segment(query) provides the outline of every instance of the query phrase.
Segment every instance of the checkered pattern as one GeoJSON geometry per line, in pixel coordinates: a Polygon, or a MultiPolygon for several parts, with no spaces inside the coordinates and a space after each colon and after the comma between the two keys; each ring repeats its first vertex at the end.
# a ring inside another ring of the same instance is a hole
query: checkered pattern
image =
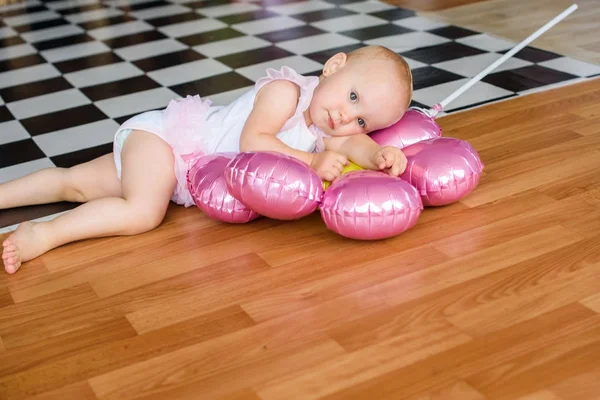
{"type": "MultiPolygon", "coordinates": [[[[290,66],[302,74],[317,75],[328,57],[339,51],[349,51],[367,44],[383,44],[405,57],[414,71],[414,105],[430,106],[438,102],[511,48],[515,44],[477,32],[419,17],[412,11],[371,0],[261,0],[243,1],[221,0],[112,0],[108,1],[86,0],[47,1],[29,0],[0,8],[0,183],[17,178],[41,168],[53,166],[69,167],[112,151],[112,138],[119,124],[135,114],[148,110],[164,108],[170,99],[191,94],[211,97],[215,104],[226,104],[251,86],[270,67],[290,66]]],[[[594,76],[600,73],[600,67],[528,47],[457,99],[446,112],[451,112],[594,76]]]]}

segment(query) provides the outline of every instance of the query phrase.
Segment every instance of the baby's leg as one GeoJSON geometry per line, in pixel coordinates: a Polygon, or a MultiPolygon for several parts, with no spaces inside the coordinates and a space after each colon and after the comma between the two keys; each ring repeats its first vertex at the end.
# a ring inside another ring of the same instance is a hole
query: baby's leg
{"type": "Polygon", "coordinates": [[[122,175],[121,184],[123,197],[105,197],[90,201],[48,222],[22,224],[12,236],[7,239],[3,245],[16,247],[15,256],[4,260],[5,268],[8,273],[15,273],[22,263],[38,256],[49,250],[64,244],[83,239],[119,235],[130,235],[142,233],[155,228],[162,222],[176,183],[173,167],[174,162],[171,147],[156,135],[134,130],[127,140],[122,151],[122,175]]]}
{"type": "Polygon", "coordinates": [[[46,168],[23,177],[0,185],[0,210],[4,209],[31,205],[52,203],[61,201],[84,202],[101,197],[114,196],[121,196],[121,186],[117,177],[112,153],[70,168],[46,168]]]}
{"type": "MultiPolygon", "coordinates": [[[[61,201],[84,202],[104,197],[122,197],[121,184],[117,177],[116,169],[112,154],[107,154],[91,161],[67,169],[63,168],[49,168],[38,171],[16,180],[0,185],[0,209],[39,204],[43,204],[61,201]]],[[[16,232],[3,242],[2,258],[6,271],[16,271],[19,267],[22,260],[30,259],[29,254],[35,254],[40,252],[41,243],[37,246],[18,247],[19,243],[28,236],[34,225],[30,222],[25,222],[19,226],[16,232]]]]}

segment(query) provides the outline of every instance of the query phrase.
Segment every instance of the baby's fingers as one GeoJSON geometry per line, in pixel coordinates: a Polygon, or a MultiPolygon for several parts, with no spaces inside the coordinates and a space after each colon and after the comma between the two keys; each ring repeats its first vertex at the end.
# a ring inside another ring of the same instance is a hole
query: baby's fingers
{"type": "Polygon", "coordinates": [[[393,155],[386,157],[386,166],[387,168],[391,168],[396,164],[397,164],[398,159],[393,155]]]}
{"type": "Polygon", "coordinates": [[[382,151],[380,149],[375,155],[373,161],[376,166],[381,170],[385,169],[387,164],[385,157],[382,151]]]}
{"type": "Polygon", "coordinates": [[[406,167],[406,159],[402,158],[399,158],[395,164],[392,169],[392,175],[394,176],[398,176],[402,174],[405,171],[406,167]]]}
{"type": "Polygon", "coordinates": [[[344,169],[345,165],[344,163],[339,161],[340,160],[336,160],[333,164],[333,168],[337,169],[340,173],[342,173],[344,169]]]}
{"type": "Polygon", "coordinates": [[[342,154],[338,153],[336,155],[336,160],[338,161],[344,166],[348,164],[348,160],[346,156],[342,154]]]}
{"type": "Polygon", "coordinates": [[[331,182],[332,181],[335,179],[335,175],[332,172],[328,171],[324,171],[320,174],[321,179],[331,182]]]}

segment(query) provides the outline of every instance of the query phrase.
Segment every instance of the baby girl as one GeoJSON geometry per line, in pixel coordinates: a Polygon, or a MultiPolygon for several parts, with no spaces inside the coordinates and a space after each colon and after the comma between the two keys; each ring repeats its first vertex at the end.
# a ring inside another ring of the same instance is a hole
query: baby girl
{"type": "Polygon", "coordinates": [[[296,157],[311,167],[322,179],[331,181],[339,177],[349,159],[366,169],[384,170],[395,177],[406,168],[406,159],[399,149],[389,146],[381,147],[368,136],[369,132],[390,126],[399,120],[407,109],[412,95],[412,76],[407,63],[395,53],[382,46],[366,46],[349,53],[337,53],[326,62],[320,77],[305,77],[286,67],[278,71],[270,69],[251,89],[227,106],[212,106],[209,100],[195,96],[171,101],[165,110],[145,112],[132,118],[118,128],[114,142],[114,152],[69,169],[55,168],[44,169],[16,180],[0,185],[0,209],[62,201],[84,203],[51,221],[39,223],[25,222],[3,242],[3,261],[7,274],[15,273],[23,263],[63,244],[87,238],[139,234],[154,229],[162,222],[170,200],[187,207],[195,204],[186,186],[186,170],[195,156],[220,152],[274,151],[296,157]]]}

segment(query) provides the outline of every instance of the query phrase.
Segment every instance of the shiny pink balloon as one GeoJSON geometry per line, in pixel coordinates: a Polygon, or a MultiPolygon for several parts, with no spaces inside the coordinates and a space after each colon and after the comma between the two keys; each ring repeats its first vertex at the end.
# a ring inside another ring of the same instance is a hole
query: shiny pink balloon
{"type": "Polygon", "coordinates": [[[187,180],[188,188],[198,208],[212,218],[223,222],[234,223],[245,223],[253,220],[259,217],[260,215],[246,206],[235,198],[229,193],[226,185],[224,173],[227,165],[235,155],[234,153],[221,153],[201,157],[194,162],[187,172],[187,180]]]}
{"type": "Polygon", "coordinates": [[[481,173],[484,167],[478,154],[467,141],[446,137],[427,140],[414,144],[403,149],[408,161],[406,170],[400,177],[416,187],[420,193],[424,206],[440,206],[449,204],[457,201],[469,194],[478,185],[481,173]]]}
{"type": "Polygon", "coordinates": [[[323,184],[318,175],[305,163],[293,157],[273,152],[245,152],[237,155],[228,165],[225,172],[225,176],[228,188],[232,195],[260,214],[274,219],[287,220],[293,220],[301,218],[313,212],[320,203],[323,193],[323,184]]]}
{"type": "Polygon", "coordinates": [[[367,170],[351,172],[334,181],[325,193],[320,209],[322,217],[328,229],[348,238],[363,240],[373,240],[382,239],[398,235],[414,226],[418,219],[423,208],[421,199],[416,189],[405,181],[378,171],[367,170]]]}
{"type": "Polygon", "coordinates": [[[397,123],[387,128],[372,132],[368,135],[381,146],[394,146],[399,148],[403,148],[423,140],[441,137],[442,132],[440,127],[433,118],[422,112],[416,109],[409,109],[397,123]]]}

